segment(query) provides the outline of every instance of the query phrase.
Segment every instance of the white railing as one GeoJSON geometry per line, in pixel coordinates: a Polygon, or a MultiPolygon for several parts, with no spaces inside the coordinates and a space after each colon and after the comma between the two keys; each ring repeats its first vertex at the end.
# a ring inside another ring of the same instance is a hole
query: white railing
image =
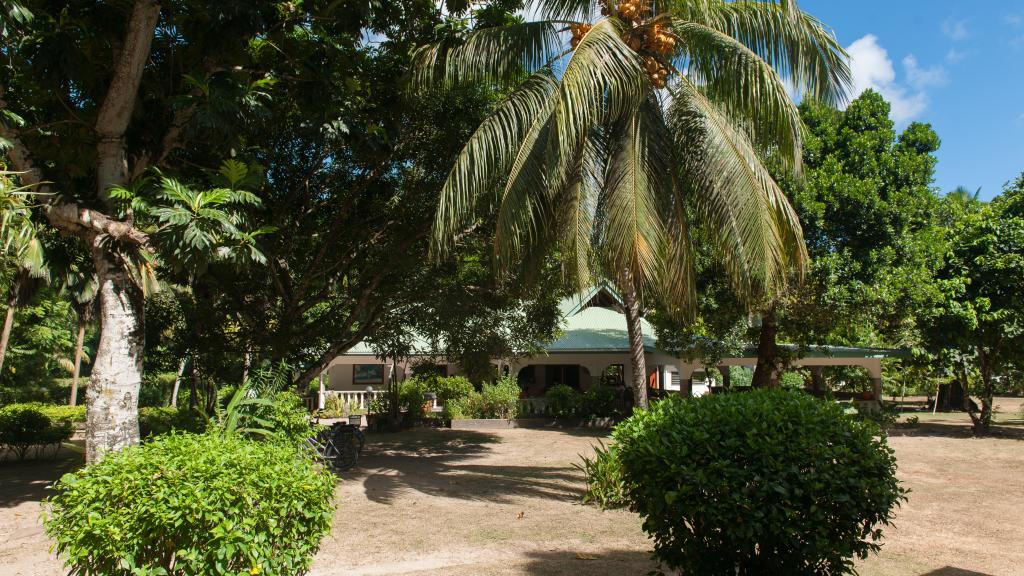
{"type": "MultiPolygon", "coordinates": [[[[373,399],[380,397],[386,394],[386,390],[375,391],[371,392],[363,391],[350,391],[326,390],[324,393],[324,404],[326,407],[329,398],[334,397],[338,398],[343,406],[353,409],[366,410],[373,399]]],[[[318,398],[315,392],[313,395],[307,398],[307,407],[311,410],[318,408],[318,398]]]]}
{"type": "Polygon", "coordinates": [[[549,410],[548,403],[548,399],[543,397],[520,398],[520,417],[538,417],[547,415],[549,410]]]}

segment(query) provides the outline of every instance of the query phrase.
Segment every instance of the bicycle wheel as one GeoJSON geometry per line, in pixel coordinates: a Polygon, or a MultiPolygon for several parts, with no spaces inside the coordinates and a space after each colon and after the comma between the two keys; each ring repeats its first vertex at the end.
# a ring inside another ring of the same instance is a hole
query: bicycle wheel
{"type": "Polygon", "coordinates": [[[355,467],[358,461],[359,453],[358,441],[351,432],[345,432],[336,436],[333,443],[337,450],[337,455],[334,459],[335,467],[341,470],[347,470],[355,467]]]}

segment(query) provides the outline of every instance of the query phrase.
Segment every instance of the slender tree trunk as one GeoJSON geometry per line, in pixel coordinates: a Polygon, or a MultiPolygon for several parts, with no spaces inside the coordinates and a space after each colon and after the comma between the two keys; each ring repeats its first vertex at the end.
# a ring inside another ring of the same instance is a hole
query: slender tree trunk
{"type": "Polygon", "coordinates": [[[198,407],[198,399],[199,377],[198,367],[193,357],[191,361],[190,390],[189,405],[190,410],[198,407]]]}
{"type": "Polygon", "coordinates": [[[177,373],[172,390],[172,394],[170,406],[176,408],[177,406],[180,384],[187,365],[187,358],[183,358],[180,363],[178,372],[177,373]]]}
{"type": "Polygon", "coordinates": [[[991,360],[991,355],[979,347],[977,351],[979,362],[979,366],[982,383],[981,398],[981,413],[979,418],[975,422],[976,433],[983,434],[988,432],[991,424],[992,416],[993,394],[993,387],[992,376],[994,372],[994,367],[991,360]]]}
{"type": "Polygon", "coordinates": [[[779,361],[777,338],[778,331],[776,311],[774,306],[763,315],[757,351],[758,359],[752,379],[752,388],[764,388],[773,387],[777,382],[777,376],[779,361]]]}
{"type": "Polygon", "coordinates": [[[79,318],[74,359],[74,365],[71,392],[70,394],[69,405],[73,406],[77,405],[78,386],[80,374],[81,362],[83,354],[84,337],[86,329],[86,323],[80,318],[79,318]]]}
{"type": "Polygon", "coordinates": [[[101,333],[89,387],[86,392],[87,408],[86,453],[88,463],[96,462],[106,453],[139,443],[138,414],[138,396],[141,383],[144,340],[143,295],[122,261],[97,240],[93,248],[93,258],[99,285],[101,333]]]}
{"type": "Polygon", "coordinates": [[[0,373],[2,373],[4,363],[10,335],[18,302],[18,298],[19,286],[16,280],[11,287],[7,302],[7,308],[6,315],[2,331],[0,334],[0,373]]]}
{"type": "Polygon", "coordinates": [[[630,273],[625,271],[620,282],[625,304],[625,312],[630,349],[630,353],[633,375],[632,382],[634,398],[634,409],[648,409],[646,364],[640,311],[636,288],[630,273]]]}

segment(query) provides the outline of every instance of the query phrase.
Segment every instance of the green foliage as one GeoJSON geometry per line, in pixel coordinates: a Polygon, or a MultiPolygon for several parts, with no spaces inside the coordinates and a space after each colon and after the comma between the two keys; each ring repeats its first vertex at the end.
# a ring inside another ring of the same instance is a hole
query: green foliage
{"type": "Polygon", "coordinates": [[[905,493],[895,476],[896,464],[893,452],[876,434],[876,426],[847,417],[838,405],[802,394],[779,390],[757,390],[748,393],[706,396],[688,400],[673,395],[623,422],[613,431],[630,506],[644,518],[644,529],[654,539],[656,555],[668,566],[692,574],[732,576],[736,574],[853,574],[853,557],[863,558],[878,550],[883,526],[888,525],[905,493]]]}
{"type": "Polygon", "coordinates": [[[620,391],[613,387],[601,385],[593,385],[583,393],[580,414],[581,416],[604,417],[608,417],[617,415],[616,405],[620,396],[620,391]]]}
{"type": "Polygon", "coordinates": [[[606,447],[602,441],[599,446],[594,446],[595,454],[592,459],[581,455],[582,464],[573,464],[585,474],[587,487],[582,499],[584,503],[592,503],[603,509],[623,508],[628,505],[622,468],[618,455],[617,449],[614,443],[606,447]]]}
{"type": "Polygon", "coordinates": [[[562,384],[557,384],[550,387],[545,391],[544,396],[547,402],[547,409],[551,416],[558,418],[567,418],[577,415],[580,411],[583,399],[583,395],[578,391],[570,386],[562,384]]]}
{"type": "Polygon", "coordinates": [[[436,394],[438,403],[443,406],[452,401],[464,398],[475,391],[475,387],[469,379],[461,376],[450,376],[446,377],[436,376],[427,376],[426,391],[431,392],[436,394]]]}
{"type": "Polygon", "coordinates": [[[177,374],[173,372],[160,372],[155,374],[147,373],[144,374],[139,393],[139,406],[143,407],[166,406],[170,401],[173,387],[177,374]]]}
{"type": "Polygon", "coordinates": [[[165,407],[142,407],[139,411],[139,420],[140,434],[143,439],[171,433],[172,431],[200,433],[206,430],[209,424],[209,418],[197,409],[165,407]]]}
{"type": "Polygon", "coordinates": [[[301,445],[310,435],[310,415],[301,397],[291,391],[280,391],[273,395],[271,404],[260,408],[258,412],[261,419],[267,422],[267,427],[270,432],[269,439],[292,445],[301,445]]]}
{"type": "Polygon", "coordinates": [[[518,414],[521,389],[513,376],[506,376],[492,383],[484,383],[480,392],[474,392],[461,399],[452,400],[446,407],[451,418],[456,419],[490,418],[509,419],[514,419],[518,414]]]}
{"type": "Polygon", "coordinates": [[[988,205],[974,204],[953,207],[958,211],[950,232],[950,249],[938,279],[944,296],[926,315],[927,333],[931,349],[952,362],[958,375],[965,362],[970,361],[977,366],[981,379],[981,388],[975,392],[982,398],[981,415],[972,414],[976,431],[984,431],[991,421],[995,377],[1004,373],[1007,367],[1024,363],[1024,264],[1024,215],[1020,207],[1024,191],[1024,175],[1010,185],[988,205]]]}
{"type": "Polygon", "coordinates": [[[752,384],[753,372],[748,368],[741,366],[729,366],[730,387],[750,387],[752,384]]]}
{"type": "Polygon", "coordinates": [[[806,385],[806,380],[801,372],[791,371],[786,371],[781,374],[779,378],[779,386],[784,389],[793,390],[802,390],[806,385]]]}
{"type": "Polygon", "coordinates": [[[45,287],[36,293],[33,298],[18,308],[0,380],[10,388],[9,395],[16,401],[67,402],[69,389],[59,389],[52,380],[57,377],[67,377],[71,375],[70,365],[74,355],[76,321],[72,306],[52,289],[45,287]]]}
{"type": "Polygon", "coordinates": [[[427,381],[414,377],[398,383],[399,401],[399,406],[406,411],[408,418],[414,419],[424,417],[424,412],[423,407],[425,400],[425,395],[428,391],[427,381]]]}
{"type": "Polygon", "coordinates": [[[616,403],[619,397],[619,391],[611,386],[594,385],[583,393],[567,385],[557,384],[548,388],[544,394],[548,414],[556,418],[586,417],[608,417],[616,414],[616,403]]]}
{"type": "Polygon", "coordinates": [[[21,404],[11,404],[4,406],[0,410],[10,410],[24,407],[39,411],[53,421],[68,421],[73,423],[84,422],[86,418],[86,407],[83,405],[70,406],[65,404],[47,404],[39,402],[30,402],[21,404]]]}
{"type": "Polygon", "coordinates": [[[56,494],[45,502],[44,527],[70,572],[84,576],[131,576],[164,574],[170,576],[236,576],[242,574],[305,574],[323,536],[328,533],[333,513],[334,477],[313,463],[299,447],[275,443],[254,442],[235,435],[203,434],[168,435],[109,455],[96,464],[62,478],[55,486],[56,494]]]}
{"type": "Polygon", "coordinates": [[[70,438],[72,433],[72,422],[68,419],[51,419],[43,410],[32,405],[21,404],[2,407],[0,411],[0,445],[12,451],[20,461],[29,454],[31,447],[37,447],[36,454],[40,455],[46,447],[59,445],[70,438]]]}

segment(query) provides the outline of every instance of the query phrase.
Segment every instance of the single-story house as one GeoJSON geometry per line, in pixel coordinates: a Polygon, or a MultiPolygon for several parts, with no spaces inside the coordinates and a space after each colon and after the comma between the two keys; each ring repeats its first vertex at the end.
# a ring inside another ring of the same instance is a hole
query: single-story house
{"type": "MultiPolygon", "coordinates": [[[[549,385],[560,383],[584,390],[600,381],[602,376],[632,382],[629,344],[622,298],[608,286],[597,286],[586,292],[564,299],[561,304],[563,324],[561,337],[546,346],[544,355],[510,359],[493,359],[492,363],[500,369],[516,374],[527,396],[540,396],[549,385]]],[[[363,405],[366,398],[382,391],[390,380],[393,372],[399,381],[409,375],[413,366],[424,363],[434,364],[447,375],[461,374],[458,366],[433,353],[425,342],[417,343],[417,352],[409,358],[396,361],[377,357],[366,344],[361,343],[331,361],[321,377],[321,404],[325,394],[338,394],[346,401],[363,405]]],[[[649,383],[653,389],[697,395],[707,392],[704,366],[699,362],[677,358],[659,348],[653,327],[643,319],[642,324],[649,383]]],[[[903,356],[902,350],[824,346],[814,346],[800,359],[793,363],[793,367],[808,367],[812,370],[838,365],[863,367],[874,382],[874,398],[881,399],[881,359],[903,356]]],[[[756,366],[756,352],[751,348],[742,357],[724,358],[721,366],[756,366]]]]}

